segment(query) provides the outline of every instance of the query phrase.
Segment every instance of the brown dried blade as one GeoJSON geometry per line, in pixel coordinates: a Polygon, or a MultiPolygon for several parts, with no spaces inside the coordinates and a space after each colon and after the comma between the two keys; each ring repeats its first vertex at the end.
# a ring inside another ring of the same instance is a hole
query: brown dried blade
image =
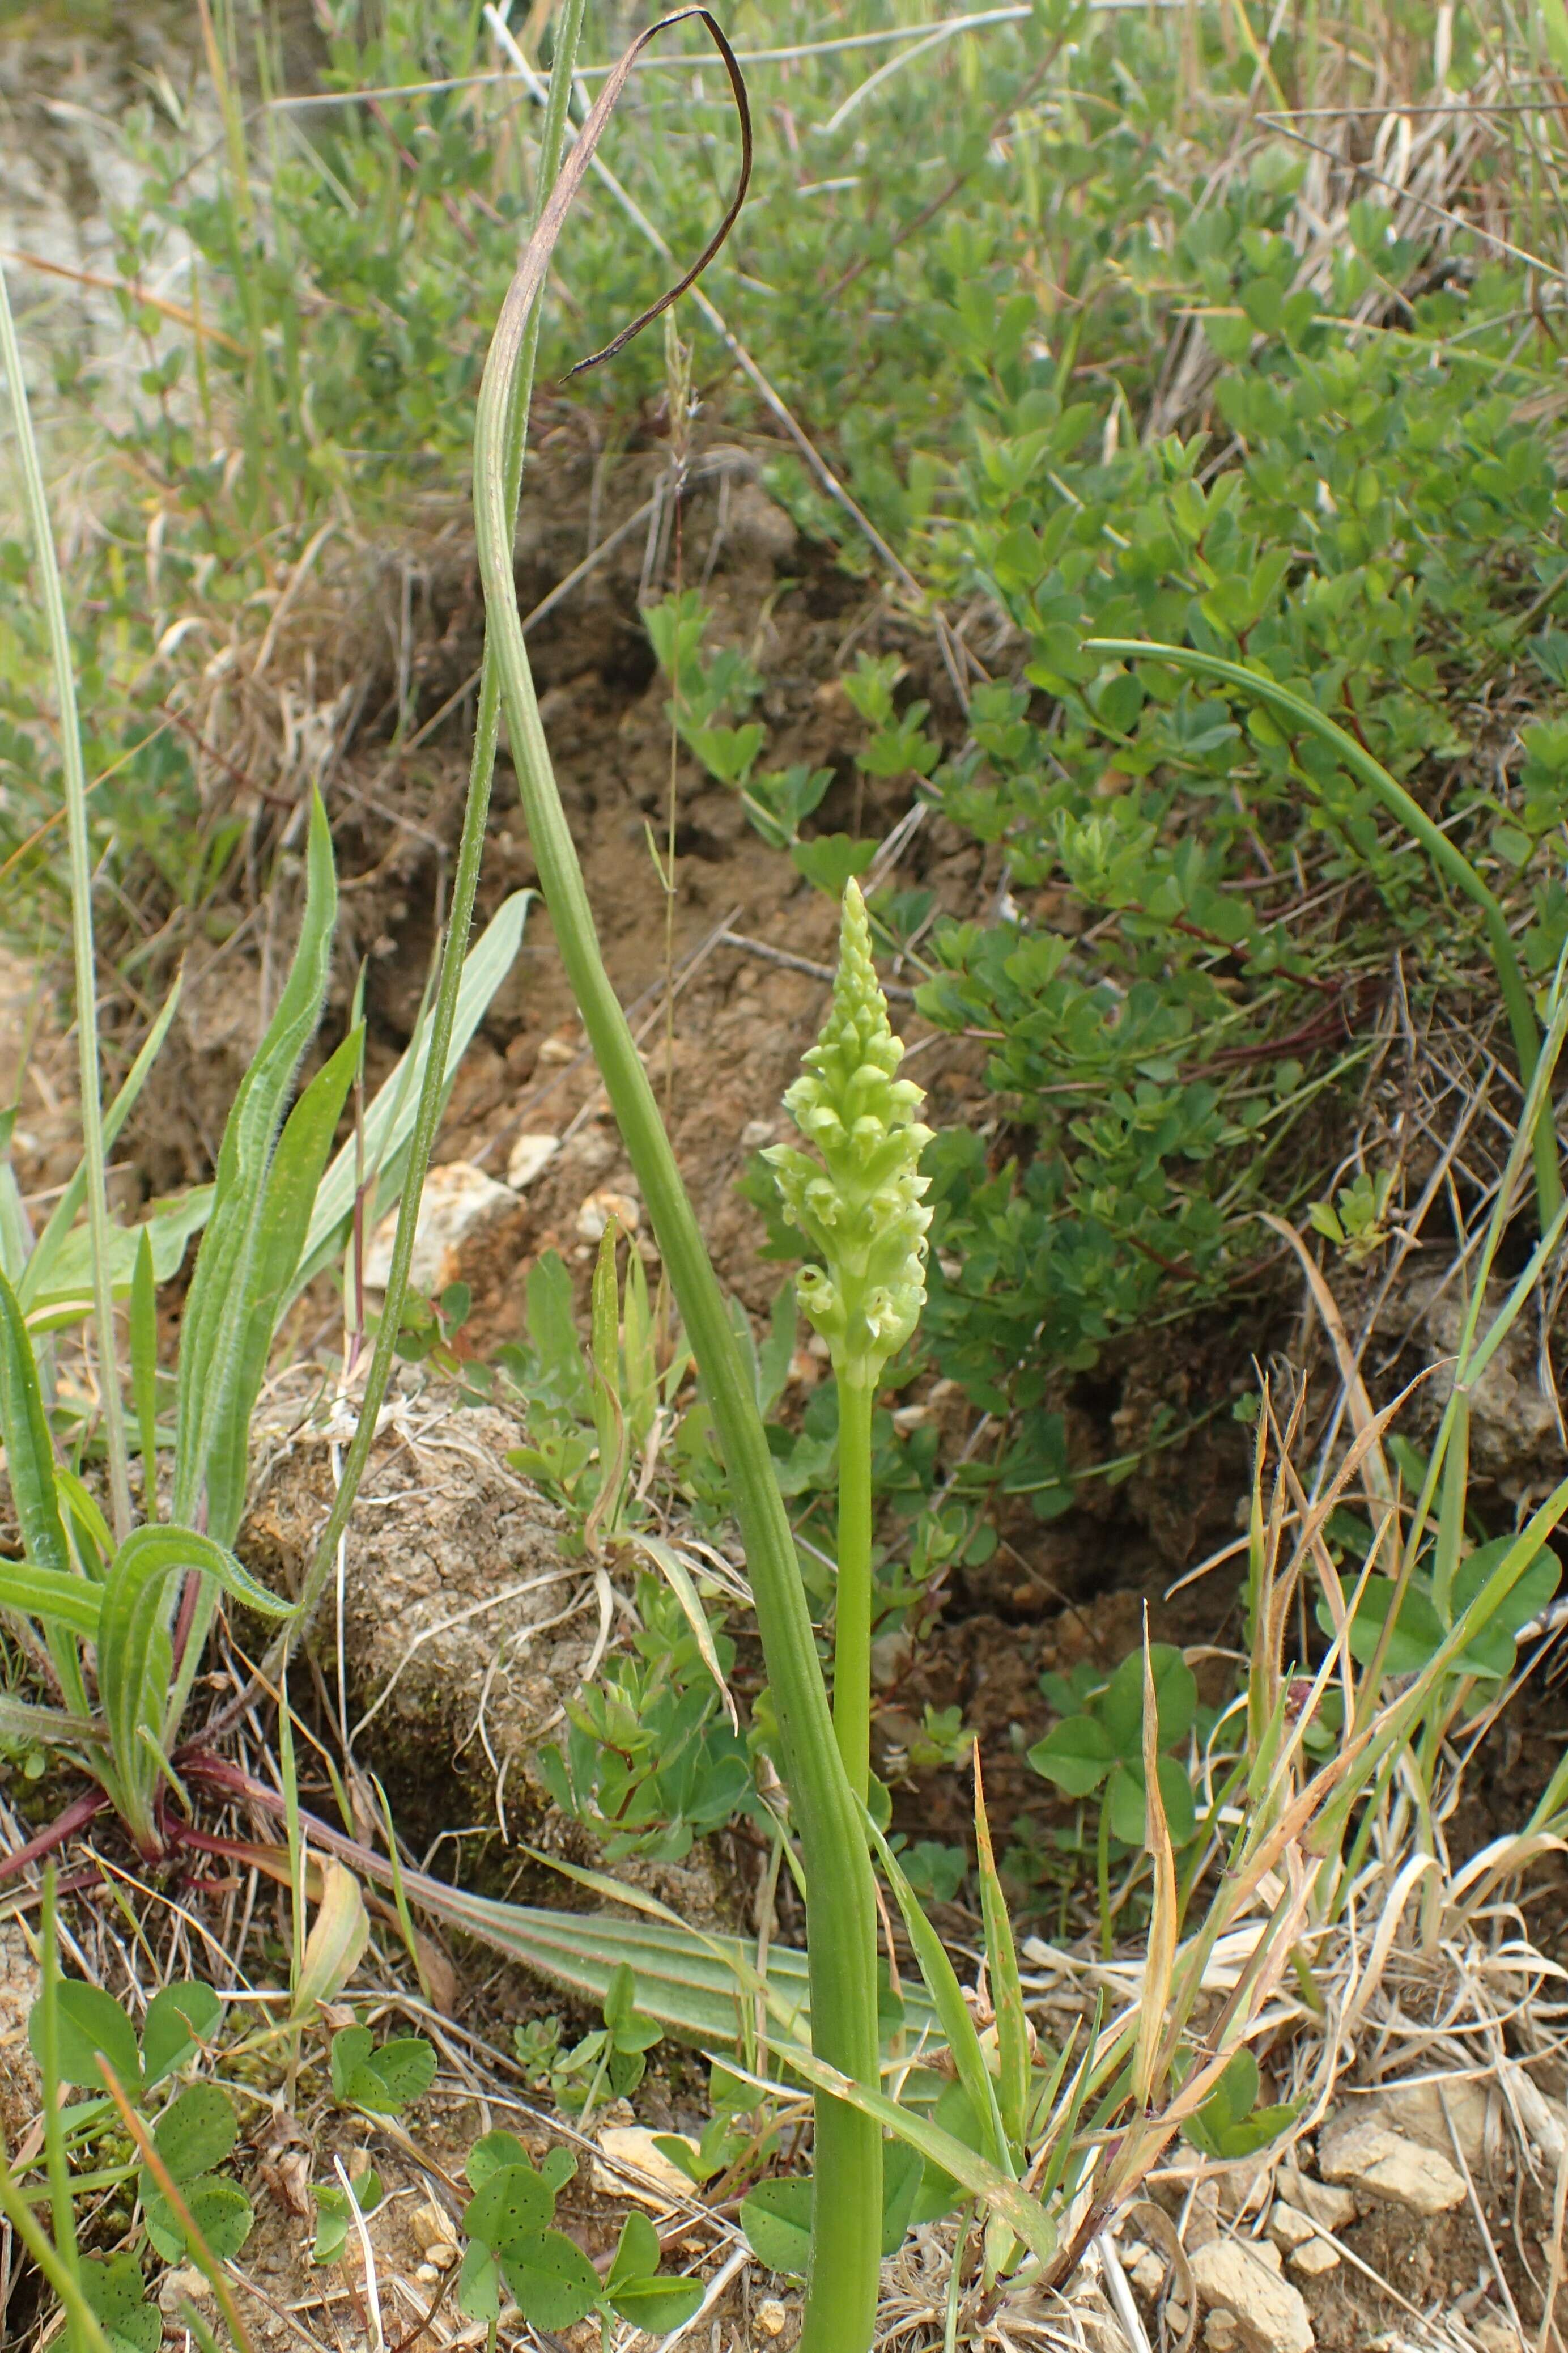
{"type": "Polygon", "coordinates": [[[695,16],[705,26],[724,61],[736,103],[742,144],[741,172],[733,197],[721,225],[695,263],[679,280],[599,351],[574,364],[566,380],[612,357],[680,297],[699,278],[726,241],[743,205],[752,173],[753,144],[749,102],[739,62],[720,24],[706,6],[684,8],[653,24],[637,36],[610,72],[558,177],[520,263],[498,322],[496,343],[518,336],[542,281],[563,222],[637,58],[658,34],[695,16]]]}

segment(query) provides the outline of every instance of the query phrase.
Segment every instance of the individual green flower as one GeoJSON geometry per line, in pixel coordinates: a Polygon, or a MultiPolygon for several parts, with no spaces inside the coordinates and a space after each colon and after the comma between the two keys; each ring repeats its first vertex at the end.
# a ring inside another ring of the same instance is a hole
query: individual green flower
{"type": "Polygon", "coordinates": [[[858,886],[851,880],[845,892],[838,965],[831,1010],[820,1038],[803,1058],[805,1069],[783,1099],[802,1135],[823,1156],[820,1164],[792,1145],[773,1146],[764,1155],[775,1170],[786,1216],[824,1260],[825,1268],[807,1267],[797,1280],[797,1298],[809,1322],[826,1340],[838,1377],[869,1387],[914,1331],[924,1305],[927,1233],[932,1213],[923,1201],[929,1181],[918,1173],[919,1158],[932,1132],[914,1115],[924,1096],[918,1085],[895,1076],[905,1049],[893,1033],[871,956],[868,920],[858,886]]]}

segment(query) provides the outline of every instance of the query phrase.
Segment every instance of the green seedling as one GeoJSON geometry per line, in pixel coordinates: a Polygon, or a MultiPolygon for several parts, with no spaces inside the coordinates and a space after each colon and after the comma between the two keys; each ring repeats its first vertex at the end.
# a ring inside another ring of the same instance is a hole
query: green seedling
{"type": "Polygon", "coordinates": [[[1219,2163],[1252,2157],[1279,2139],[1292,2126],[1306,2103],[1300,2101],[1258,2105],[1259,2074],[1257,2061],[1249,2048],[1243,2047],[1226,2064],[1208,2099],[1182,2126],[1183,2137],[1202,2154],[1219,2163]]]}
{"type": "Polygon", "coordinates": [[[317,2210],[317,2223],[310,2260],[317,2264],[328,2264],[339,2261],[346,2248],[351,2230],[354,2227],[354,2212],[368,2218],[382,2202],[383,2189],[378,2173],[368,2165],[351,2177],[348,2192],[336,2183],[312,2184],[310,2194],[317,2210]]]}
{"type": "MultiPolygon", "coordinates": [[[[157,2104],[153,2097],[176,2073],[214,2046],[223,2006],[209,1986],[182,1981],[163,1987],[147,2007],[140,2036],[123,2007],[104,1989],[76,1979],[56,1981],[28,2012],[28,2041],[47,2081],[75,2086],[83,2095],[62,2117],[62,2148],[79,2158],[73,2187],[106,2187],[134,2179],[149,2242],[168,2263],[188,2263],[198,2251],[185,2217],[218,2262],[238,2253],[254,2225],[253,2209],[239,2188],[218,2170],[233,2152],[240,2130],[232,2100],[220,2084],[205,2080],[185,2084],[157,2104]],[[186,2211],[181,2215],[152,2165],[125,2162],[99,2171],[80,2163],[97,2137],[114,2124],[114,2103],[104,2095],[106,2071],[146,2128],[152,2150],[186,2211]]],[[[85,2292],[118,2310],[141,2284],[136,2261],[128,2256],[89,2276],[85,2292]]]]}
{"type": "MultiPolygon", "coordinates": [[[[551,2089],[560,2107],[577,2115],[582,2130],[604,2092],[615,2098],[626,2098],[644,2078],[647,2052],[663,2038],[662,2024],[637,2010],[636,1976],[630,1966],[622,1963],[612,1971],[602,2005],[603,2025],[585,2035],[570,2050],[553,2058],[550,2071],[551,2089]]],[[[521,2038],[528,2030],[518,2029],[521,2038]]]]}
{"type": "Polygon", "coordinates": [[[493,2348],[503,2290],[532,2327],[556,2332],[570,2328],[595,2312],[599,2313],[606,2348],[615,2316],[656,2334],[668,2333],[691,2316],[702,2301],[701,2283],[663,2274],[658,2236],[646,2217],[633,2214],[625,2221],[615,2255],[603,2280],[573,2240],[552,2226],[557,2197],[575,2171],[575,2160],[563,2149],[552,2150],[538,2168],[516,2137],[501,2130],[484,2137],[470,2152],[465,2169],[473,2192],[462,2220],[468,2244],[458,2279],[458,2306],[467,2318],[486,2324],[493,2348]]]}
{"type": "Polygon", "coordinates": [[[432,2045],[421,2035],[400,2037],[378,2046],[371,2029],[354,2025],[334,2032],[330,2050],[331,2080],[334,2098],[342,2105],[360,2108],[371,2114],[395,2116],[424,2095],[435,2079],[437,2060],[432,2045]]]}

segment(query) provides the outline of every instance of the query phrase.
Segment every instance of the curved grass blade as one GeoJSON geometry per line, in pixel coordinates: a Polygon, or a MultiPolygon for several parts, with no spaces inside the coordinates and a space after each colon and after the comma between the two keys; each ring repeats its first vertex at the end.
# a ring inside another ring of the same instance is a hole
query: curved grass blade
{"type": "MultiPolygon", "coordinates": [[[[4,1438],[8,1478],[26,1556],[37,1572],[78,1584],[59,1507],[54,1453],[30,1338],[16,1293],[0,1274],[0,1437],[4,1438]]],[[[47,1628],[48,1648],[67,1708],[84,1717],[90,1714],[80,1662],[74,1643],[64,1631],[47,1628]]]]}

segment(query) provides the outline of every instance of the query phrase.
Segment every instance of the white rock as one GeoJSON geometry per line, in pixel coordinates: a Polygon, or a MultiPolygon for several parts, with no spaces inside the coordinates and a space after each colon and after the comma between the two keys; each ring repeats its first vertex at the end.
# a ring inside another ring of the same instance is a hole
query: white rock
{"type": "Polygon", "coordinates": [[[1218,2239],[1191,2254],[1191,2270],[1200,2300],[1207,2310],[1222,2309],[1234,2316],[1237,2328],[1236,2343],[1247,2353],[1311,2353],[1315,2339],[1307,2307],[1298,2289],[1275,2273],[1252,2247],[1233,2239],[1218,2239]]]}
{"type": "Polygon", "coordinates": [[[427,2260],[439,2263],[441,2252],[457,2247],[457,2228],[445,2211],[433,2199],[414,2206],[407,2216],[409,2229],[423,2256],[427,2260]]]}
{"type": "Polygon", "coordinates": [[[160,2309],[166,2315],[175,2315],[182,2301],[186,2299],[198,2306],[213,2301],[213,2289],[201,2271],[193,2266],[171,2270],[159,2284],[157,2299],[160,2309]]]}
{"type": "Polygon", "coordinates": [[[770,1120],[756,1119],[747,1123],[742,1131],[741,1144],[746,1150],[754,1150],[772,1144],[775,1135],[775,1123],[770,1120]]]}
{"type": "Polygon", "coordinates": [[[1151,2299],[1158,2295],[1164,2283],[1167,2265],[1153,2249],[1144,2245],[1127,2252],[1125,2266],[1129,2278],[1144,2296],[1151,2299]]]}
{"type": "Polygon", "coordinates": [[[1349,2184],[1428,2218],[1463,2204],[1467,2195],[1465,2183],[1451,2160],[1375,2121],[1358,2118],[1344,2125],[1327,2126],[1319,2137],[1319,2166],[1327,2179],[1349,2184]]]}
{"type": "MultiPolygon", "coordinates": [[[[656,2135],[647,2127],[633,2125],[605,2126],[598,2135],[598,2145],[607,2163],[595,2162],[594,2187],[605,2194],[633,2197],[661,2211],[667,2211],[671,2199],[688,2200],[693,2194],[693,2183],[656,2144],[656,2135]],[[616,2168],[622,2167],[631,2169],[625,2174],[616,2168]]],[[[662,2135],[657,2137],[679,2138],[696,2154],[697,2144],[687,2136],[662,2135]]]]}
{"type": "MultiPolygon", "coordinates": [[[[472,1164],[459,1160],[430,1170],[420,1204],[411,1269],[412,1288],[426,1297],[437,1297],[459,1276],[461,1247],[474,1233],[517,1208],[517,1195],[472,1164]]],[[[384,1292],[389,1275],[397,1215],[392,1211],[373,1229],[365,1253],[364,1282],[366,1292],[384,1292]]]]}
{"type": "Polygon", "coordinates": [[[787,2324],[787,2308],[778,2298],[765,2298],[752,2308],[752,2316],[760,2332],[771,2338],[775,2338],[782,2335],[787,2324]]]}
{"type": "Polygon", "coordinates": [[[539,1050],[538,1060],[548,1065],[564,1066],[576,1060],[582,1049],[575,1037],[552,1034],[542,1040],[539,1050]]]}
{"type": "Polygon", "coordinates": [[[1338,2251],[1321,2236],[1315,2236],[1292,2250],[1287,2259],[1290,2270],[1302,2276],[1310,2277],[1320,2276],[1337,2268],[1342,2261],[1338,2251]]]}
{"type": "Polygon", "coordinates": [[[578,1239],[589,1244],[601,1240],[612,1217],[626,1234],[637,1234],[641,1219],[641,1204],[629,1194],[607,1188],[591,1193],[581,1205],[574,1223],[578,1239]]]}
{"type": "Polygon", "coordinates": [[[1431,2080],[1393,2085],[1381,2090],[1366,2112],[1401,2134],[1451,2160],[1454,2144],[1447,2130],[1450,2119],[1466,2164],[1474,2175],[1483,2171],[1486,2162],[1488,2097],[1484,2084],[1459,2078],[1440,2083],[1431,2080]]]}
{"type": "Polygon", "coordinates": [[[1277,2176],[1278,2186],[1285,2200],[1324,2230],[1339,2233],[1353,2226],[1360,2210],[1352,2193],[1345,2188],[1321,2182],[1305,2175],[1292,2165],[1281,2166],[1277,2176]]]}
{"type": "Polygon", "coordinates": [[[1307,2215],[1283,2200],[1277,2200],[1271,2208],[1267,2227],[1270,2238],[1276,2246],[1287,2254],[1318,2237],[1317,2226],[1307,2215]]]}
{"type": "Polygon", "coordinates": [[[561,1151],[561,1140],[558,1135],[545,1132],[520,1134],[513,1144],[508,1161],[507,1182],[514,1190],[521,1191],[536,1180],[561,1151]]]}
{"type": "Polygon", "coordinates": [[[1235,2316],[1224,2308],[1217,2308],[1209,2314],[1205,2325],[1203,2341],[1208,2353],[1233,2353],[1239,2342],[1239,2333],[1235,2316]]]}

